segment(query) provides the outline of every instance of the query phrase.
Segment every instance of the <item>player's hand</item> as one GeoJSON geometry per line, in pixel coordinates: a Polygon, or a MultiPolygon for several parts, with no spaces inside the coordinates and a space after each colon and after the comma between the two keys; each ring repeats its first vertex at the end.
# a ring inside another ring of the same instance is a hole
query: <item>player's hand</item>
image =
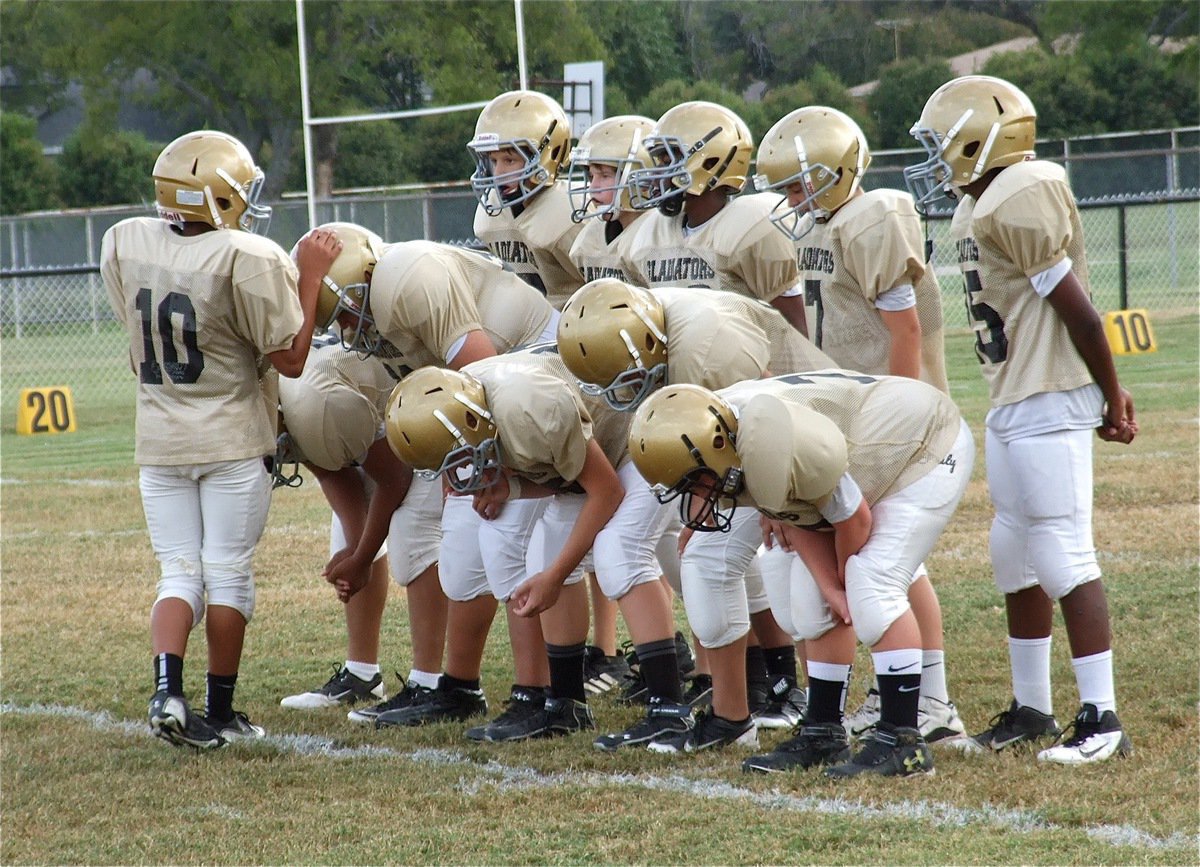
{"type": "Polygon", "coordinates": [[[342,251],[342,243],[333,231],[313,229],[301,238],[297,246],[296,257],[297,266],[303,272],[321,278],[327,275],[330,268],[342,251]]]}
{"type": "Polygon", "coordinates": [[[852,624],[843,577],[824,570],[814,570],[812,574],[824,600],[830,608],[835,618],[846,624],[852,624]]]}
{"type": "Polygon", "coordinates": [[[324,578],[335,587],[339,600],[345,602],[367,584],[370,578],[370,563],[362,563],[354,549],[344,548],[332,556],[323,571],[324,578]]]}
{"type": "Polygon", "coordinates": [[[791,551],[785,536],[783,523],[760,513],[760,526],[764,546],[769,550],[778,545],[785,551],[791,551]]]}
{"type": "Polygon", "coordinates": [[[1131,394],[1122,386],[1119,400],[1110,403],[1106,406],[1101,425],[1097,430],[1098,434],[1102,440],[1127,444],[1131,443],[1138,432],[1138,425],[1136,421],[1134,406],[1131,394]]]}
{"type": "Polygon", "coordinates": [[[515,614],[525,617],[533,617],[549,609],[557,602],[562,584],[547,572],[540,572],[520,584],[513,593],[510,600],[515,614]]]}
{"type": "Polygon", "coordinates": [[[473,497],[473,509],[485,520],[493,520],[498,517],[509,498],[511,490],[507,474],[502,473],[493,484],[475,493],[473,497]]]}

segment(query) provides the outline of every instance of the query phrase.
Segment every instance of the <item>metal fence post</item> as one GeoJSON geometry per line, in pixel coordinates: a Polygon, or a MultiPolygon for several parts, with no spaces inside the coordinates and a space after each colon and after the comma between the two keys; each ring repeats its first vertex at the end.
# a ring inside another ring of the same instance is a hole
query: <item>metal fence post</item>
{"type": "Polygon", "coordinates": [[[1118,226],[1118,252],[1119,284],[1119,309],[1123,310],[1128,309],[1127,260],[1126,219],[1126,206],[1122,204],[1117,206],[1118,226]]]}
{"type": "MultiPolygon", "coordinates": [[[[93,265],[97,264],[97,258],[95,249],[94,228],[94,216],[90,214],[85,217],[86,245],[86,252],[88,264],[93,265]]],[[[94,273],[88,272],[88,288],[93,334],[99,334],[96,299],[96,277],[94,273]]]]}

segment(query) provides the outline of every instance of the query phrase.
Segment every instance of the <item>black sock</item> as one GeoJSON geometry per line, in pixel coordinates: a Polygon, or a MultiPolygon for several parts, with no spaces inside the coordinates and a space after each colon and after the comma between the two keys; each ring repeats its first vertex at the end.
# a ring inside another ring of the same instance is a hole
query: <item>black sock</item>
{"type": "Polygon", "coordinates": [[[549,694],[554,697],[586,702],[586,692],[584,687],[583,668],[586,649],[583,642],[566,646],[546,643],[550,674],[550,687],[549,694]]]}
{"type": "Polygon", "coordinates": [[[806,723],[822,723],[841,724],[843,718],[846,683],[815,678],[810,676],[808,682],[808,703],[805,720],[806,723]]]}
{"type": "Polygon", "coordinates": [[[231,675],[216,675],[210,672],[207,675],[206,714],[210,719],[225,722],[233,719],[233,697],[238,676],[236,673],[231,675]]]}
{"type": "Polygon", "coordinates": [[[766,669],[772,681],[776,681],[781,677],[788,677],[793,684],[798,683],[796,654],[794,644],[788,644],[779,647],[769,648],[763,648],[763,652],[766,669]]]}
{"type": "Polygon", "coordinates": [[[919,670],[914,673],[877,675],[880,697],[880,720],[898,727],[916,727],[919,700],[920,674],[919,670]]]}
{"type": "Polygon", "coordinates": [[[645,682],[650,696],[659,698],[663,701],[674,704],[682,704],[682,693],[679,669],[674,636],[663,640],[636,645],[635,649],[639,662],[641,675],[645,682]]]}
{"type": "Polygon", "coordinates": [[[156,691],[164,691],[173,696],[183,696],[183,658],[175,654],[163,652],[155,656],[153,661],[156,691]]]}
{"type": "Polygon", "coordinates": [[[745,663],[748,694],[750,698],[751,711],[761,710],[761,706],[756,708],[756,698],[764,703],[770,696],[770,685],[763,647],[756,645],[747,645],[745,653],[745,663]]]}
{"type": "Polygon", "coordinates": [[[466,690],[479,690],[481,681],[477,678],[469,680],[464,680],[456,678],[444,672],[440,677],[438,685],[438,690],[448,691],[455,688],[466,690]]]}

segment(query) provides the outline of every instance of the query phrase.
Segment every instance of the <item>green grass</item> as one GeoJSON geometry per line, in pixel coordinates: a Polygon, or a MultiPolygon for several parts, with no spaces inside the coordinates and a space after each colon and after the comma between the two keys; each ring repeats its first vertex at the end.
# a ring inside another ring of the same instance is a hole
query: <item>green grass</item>
{"type": "MultiPolygon", "coordinates": [[[[1198,857],[1197,675],[1200,670],[1197,553],[1197,317],[1155,318],[1159,353],[1118,359],[1122,379],[1134,394],[1142,432],[1131,447],[1096,444],[1096,536],[1112,613],[1120,711],[1137,749],[1129,760],[1076,769],[1038,767],[1029,753],[978,759],[941,751],[933,779],[828,783],[815,774],[752,779],[739,773],[740,753],[672,759],[644,753],[598,755],[582,737],[499,748],[468,744],[457,725],[376,732],[351,725],[339,711],[302,713],[279,708],[281,695],[320,683],[345,652],[340,608],[319,575],[327,547],[328,510],[315,483],[277,494],[256,562],[259,607],[248,636],[237,702],[274,737],[202,756],[166,747],[143,731],[151,675],[147,622],[157,568],[149,549],[136,485],[130,412],[96,407],[74,435],[17,438],[7,423],[0,439],[3,461],[0,713],[0,863],[729,863],[1196,864],[1198,857]]],[[[928,566],[943,603],[950,689],[970,729],[978,730],[1006,703],[1010,688],[1002,603],[990,579],[981,428],[987,400],[966,335],[953,334],[947,345],[952,390],[979,442],[975,478],[928,566]]],[[[401,593],[392,593],[381,642],[384,671],[409,668],[407,614],[401,593]]],[[[483,684],[494,706],[502,702],[511,678],[503,619],[498,618],[488,645],[483,684]]],[[[1057,624],[1053,657],[1056,712],[1064,723],[1076,700],[1065,635],[1057,624]]],[[[14,358],[4,347],[5,390],[17,365],[80,365],[60,347],[38,359],[14,358]]],[[[194,635],[185,681],[193,696],[203,695],[203,630],[194,635]]],[[[594,703],[599,725],[610,730],[637,715],[602,697],[594,703]]],[[[861,700],[871,663],[860,651],[850,705],[861,700]]]]}

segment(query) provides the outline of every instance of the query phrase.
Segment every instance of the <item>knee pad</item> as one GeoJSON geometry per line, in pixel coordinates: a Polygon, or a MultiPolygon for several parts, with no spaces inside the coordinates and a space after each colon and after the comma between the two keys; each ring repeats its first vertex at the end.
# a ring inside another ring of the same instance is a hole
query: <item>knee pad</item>
{"type": "Polygon", "coordinates": [[[242,614],[247,623],[251,621],[255,605],[255,587],[252,575],[247,564],[219,564],[205,563],[204,568],[204,583],[208,606],[219,605],[235,609],[242,614]]]}
{"type": "Polygon", "coordinates": [[[772,613],[780,627],[795,640],[800,640],[791,613],[790,591],[791,571],[791,555],[777,547],[768,549],[764,546],[759,547],[757,561],[765,593],[769,601],[772,613]]]}
{"type": "MultiPolygon", "coordinates": [[[[835,626],[837,622],[810,571],[798,555],[787,555],[790,561],[789,576],[789,619],[793,626],[789,632],[797,640],[811,640],[819,638],[835,626]]],[[[775,620],[779,621],[778,613],[775,620]]]]}
{"type": "Polygon", "coordinates": [[[751,561],[744,574],[744,581],[748,606],[749,614],[757,614],[767,610],[771,607],[770,601],[765,588],[761,569],[758,559],[754,557],[751,561]]]}
{"type": "Polygon", "coordinates": [[[689,623],[694,636],[706,649],[726,646],[749,632],[750,622],[744,579],[740,576],[704,568],[703,562],[687,555],[686,550],[682,566],[683,600],[689,623]]]}
{"type": "Polygon", "coordinates": [[[177,598],[183,600],[191,607],[193,614],[192,628],[198,625],[203,618],[205,609],[204,594],[205,587],[199,564],[181,559],[174,559],[161,564],[161,573],[157,585],[155,602],[167,598],[177,598]]]}
{"type": "Polygon", "coordinates": [[[660,571],[676,594],[682,594],[682,584],[680,559],[678,551],[679,534],[681,527],[677,521],[671,521],[666,530],[660,537],[656,546],[656,557],[660,571]]]}
{"type": "Polygon", "coordinates": [[[1082,533],[1071,517],[1044,522],[1037,522],[1031,528],[1029,538],[1029,556],[1037,579],[1048,596],[1053,600],[1058,601],[1080,586],[1100,577],[1100,570],[1091,541],[1090,527],[1086,533],[1082,533]]]}
{"type": "Polygon", "coordinates": [[[1037,578],[1029,564],[1026,547],[1026,528],[1012,517],[997,512],[990,529],[989,538],[989,550],[993,571],[994,582],[1001,594],[1015,593],[1038,584],[1037,578]]]}
{"type": "Polygon", "coordinates": [[[910,608],[907,595],[908,586],[912,583],[912,572],[898,567],[886,568],[881,564],[873,563],[859,555],[852,555],[846,563],[846,588],[848,604],[855,633],[860,642],[869,648],[877,644],[889,627],[910,608]]]}
{"type": "Polygon", "coordinates": [[[450,497],[446,502],[443,515],[442,532],[439,554],[439,579],[443,591],[449,600],[456,602],[465,602],[490,592],[479,546],[479,529],[482,519],[472,510],[470,498],[450,497]]]}

